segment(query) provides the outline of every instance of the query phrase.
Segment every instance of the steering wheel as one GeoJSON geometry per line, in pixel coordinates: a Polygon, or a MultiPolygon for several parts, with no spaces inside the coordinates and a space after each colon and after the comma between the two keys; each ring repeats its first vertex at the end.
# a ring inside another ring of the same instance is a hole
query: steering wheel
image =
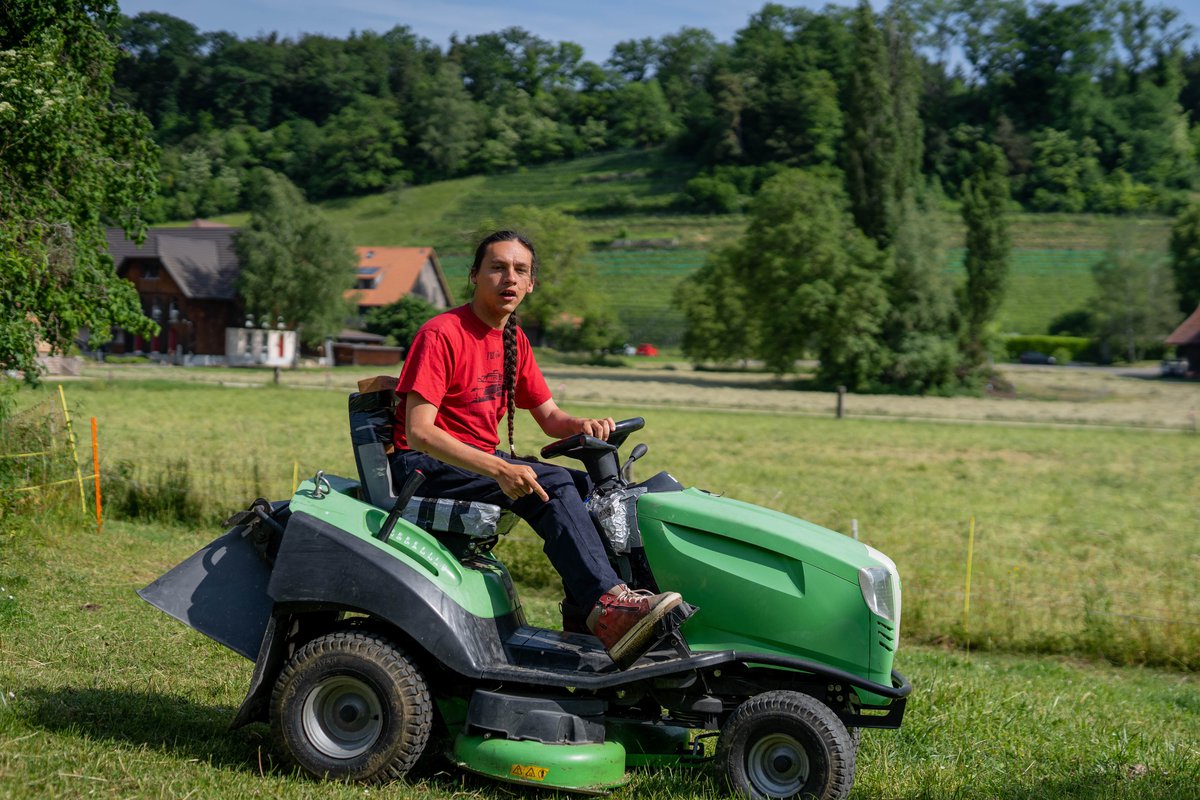
{"type": "Polygon", "coordinates": [[[581,433],[570,436],[544,446],[539,453],[544,458],[551,458],[563,455],[583,459],[588,451],[615,452],[629,435],[643,428],[645,423],[644,418],[636,417],[617,422],[607,441],[581,433]]]}

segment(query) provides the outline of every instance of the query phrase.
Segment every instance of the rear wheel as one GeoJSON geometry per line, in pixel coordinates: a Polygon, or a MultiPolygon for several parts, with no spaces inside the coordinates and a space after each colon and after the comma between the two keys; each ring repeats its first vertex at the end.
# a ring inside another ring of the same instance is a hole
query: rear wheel
{"type": "Polygon", "coordinates": [[[376,782],[384,782],[404,777],[423,753],[432,725],[432,702],[423,676],[402,650],[382,636],[345,630],[319,637],[300,648],[281,672],[272,695],[271,724],[282,750],[294,764],[313,777],[376,782]]]}
{"type": "Polygon", "coordinates": [[[818,798],[822,800],[843,800],[849,793],[854,779],[855,755],[851,734],[827,705],[805,694],[787,691],[772,691],[755,696],[738,707],[722,729],[717,752],[717,761],[722,766],[731,789],[739,795],[752,798],[818,798]]]}

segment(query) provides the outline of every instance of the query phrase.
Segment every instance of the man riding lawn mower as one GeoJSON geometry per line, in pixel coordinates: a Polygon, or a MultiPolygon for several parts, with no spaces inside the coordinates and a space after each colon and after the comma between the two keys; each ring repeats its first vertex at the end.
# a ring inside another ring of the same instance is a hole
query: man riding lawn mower
{"type": "Polygon", "coordinates": [[[640,417],[615,423],[606,440],[580,433],[543,447],[541,457],[579,460],[591,481],[586,507],[600,528],[613,571],[633,590],[669,587],[683,597],[649,626],[628,662],[617,665],[595,635],[529,626],[509,573],[492,548],[514,521],[496,505],[428,495],[416,470],[396,490],[386,449],[392,438],[394,391],[378,383],[349,398],[357,481],[318,473],[286,501],[258,501],[231,518],[229,531],[139,592],[146,601],[255,662],[250,689],[231,725],[270,722],[281,757],[316,778],[384,782],[402,778],[425,756],[443,755],[460,768],[504,781],[593,794],[622,785],[628,767],[701,766],[714,760],[735,792],[756,798],[845,798],[854,780],[859,729],[900,727],[911,686],[892,666],[899,639],[900,581],[891,559],[853,539],[787,515],[684,486],[665,472],[635,483],[631,464],[647,450],[638,444],[622,466],[617,451],[644,423],[640,417]],[[715,756],[704,745],[716,736],[715,756]]]}

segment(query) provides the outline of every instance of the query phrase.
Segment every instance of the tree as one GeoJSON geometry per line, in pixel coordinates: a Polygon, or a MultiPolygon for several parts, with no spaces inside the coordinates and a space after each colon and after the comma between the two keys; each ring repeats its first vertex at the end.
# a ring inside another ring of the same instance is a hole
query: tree
{"type": "MultiPolygon", "coordinates": [[[[767,181],[752,204],[746,234],[694,279],[700,290],[680,289],[687,318],[704,326],[688,332],[690,353],[714,357],[726,342],[715,338],[729,332],[745,331],[753,337],[755,355],[779,373],[793,371],[796,360],[812,353],[819,357],[818,379],[827,385],[844,384],[853,389],[866,388],[876,380],[887,364],[887,353],[878,336],[889,308],[884,286],[888,266],[876,246],[852,223],[845,196],[835,184],[798,170],[786,170],[767,181]],[[747,317],[745,322],[727,317],[740,311],[747,317]],[[721,290],[739,286],[745,287],[726,293],[721,290]]],[[[733,339],[726,350],[732,358],[741,352],[743,340],[733,339]]]]}
{"type": "Polygon", "coordinates": [[[142,315],[135,287],[117,276],[107,251],[103,223],[112,219],[135,239],[145,234],[142,208],[154,194],[157,154],[145,117],[111,101],[113,66],[119,52],[106,33],[117,14],[115,3],[59,0],[9,0],[0,6],[0,185],[0,299],[6,310],[0,317],[0,370],[23,370],[27,381],[37,381],[36,347],[40,339],[61,352],[84,327],[103,340],[113,325],[141,335],[151,335],[157,326],[142,315]]]}
{"type": "Polygon", "coordinates": [[[965,323],[965,348],[969,360],[975,365],[982,365],[987,355],[985,336],[986,326],[993,320],[1002,303],[1007,281],[1010,240],[1005,216],[1009,195],[1007,176],[1007,162],[1002,151],[995,145],[982,142],[977,145],[975,169],[962,186],[962,215],[966,228],[966,247],[965,264],[967,275],[963,296],[965,323]]]}
{"type": "Polygon", "coordinates": [[[462,77],[457,66],[451,62],[444,62],[417,91],[416,102],[420,109],[422,119],[417,132],[418,148],[427,162],[426,177],[450,177],[463,171],[481,144],[484,120],[481,108],[474,104],[463,85],[462,77]]]}
{"type": "Polygon", "coordinates": [[[420,326],[440,312],[437,308],[422,298],[412,295],[406,295],[393,303],[373,309],[366,315],[365,329],[369,332],[389,337],[393,345],[406,348],[410,345],[420,326]]]}
{"type": "Polygon", "coordinates": [[[1191,314],[1200,304],[1200,204],[1193,203],[1180,212],[1173,222],[1170,241],[1171,267],[1174,278],[1174,286],[1179,298],[1179,310],[1185,314],[1191,314]]]}
{"type": "Polygon", "coordinates": [[[1115,230],[1104,258],[1094,265],[1092,271],[1098,290],[1095,306],[1096,321],[1102,346],[1106,352],[1120,351],[1129,362],[1138,360],[1147,342],[1160,343],[1180,321],[1176,311],[1178,297],[1173,288],[1171,274],[1164,255],[1146,253],[1135,249],[1133,231],[1122,226],[1115,230]]]}
{"type": "Polygon", "coordinates": [[[883,38],[877,26],[874,12],[866,0],[860,0],[853,21],[855,41],[855,67],[851,73],[847,103],[845,144],[846,183],[852,211],[859,228],[881,246],[887,246],[896,227],[894,186],[898,143],[893,111],[894,107],[888,71],[888,60],[883,38]]]}
{"type": "Polygon", "coordinates": [[[924,392],[950,386],[956,382],[961,359],[954,337],[957,321],[953,290],[944,273],[945,255],[940,243],[942,237],[933,198],[928,192],[916,197],[910,193],[900,209],[900,225],[886,254],[890,261],[890,269],[884,281],[890,307],[882,325],[881,340],[890,353],[890,360],[881,376],[881,381],[896,389],[911,392],[924,392]]]}
{"type": "Polygon", "coordinates": [[[617,90],[613,98],[611,127],[616,141],[625,146],[653,146],[667,141],[679,131],[679,124],[658,82],[652,79],[642,83],[628,83],[617,90]]]}
{"type": "Polygon", "coordinates": [[[760,339],[758,319],[750,310],[750,301],[745,284],[737,274],[738,247],[734,246],[719,249],[692,278],[679,283],[676,290],[676,301],[685,314],[686,326],[682,344],[684,354],[695,362],[710,361],[720,363],[749,360],[758,356],[760,339]]]}
{"type": "Polygon", "coordinates": [[[398,119],[398,109],[393,101],[360,96],[355,102],[339,110],[324,127],[324,167],[320,172],[325,178],[324,196],[337,196],[363,194],[388,188],[410,177],[398,153],[406,143],[403,129],[398,119]]]}
{"type": "Polygon", "coordinates": [[[304,341],[314,344],[337,332],[352,312],[344,293],[354,287],[358,257],[346,236],[333,228],[320,212],[306,202],[303,195],[287,178],[267,170],[257,170],[254,174],[254,193],[250,223],[236,235],[235,244],[242,266],[238,281],[238,291],[244,300],[246,313],[271,321],[282,320],[287,326],[299,330],[304,341]]]}

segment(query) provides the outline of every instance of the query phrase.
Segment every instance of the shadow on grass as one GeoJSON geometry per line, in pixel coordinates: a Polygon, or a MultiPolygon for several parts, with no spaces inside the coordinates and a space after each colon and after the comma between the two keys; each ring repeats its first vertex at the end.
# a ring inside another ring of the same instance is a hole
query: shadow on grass
{"type": "Polygon", "coordinates": [[[271,770],[271,763],[268,759],[269,741],[262,726],[252,726],[235,731],[228,730],[236,710],[230,707],[202,705],[178,696],[125,690],[62,687],[52,689],[32,688],[23,693],[29,711],[25,714],[30,725],[55,733],[79,733],[92,739],[153,748],[222,768],[258,772],[261,747],[263,769],[271,770]]]}

